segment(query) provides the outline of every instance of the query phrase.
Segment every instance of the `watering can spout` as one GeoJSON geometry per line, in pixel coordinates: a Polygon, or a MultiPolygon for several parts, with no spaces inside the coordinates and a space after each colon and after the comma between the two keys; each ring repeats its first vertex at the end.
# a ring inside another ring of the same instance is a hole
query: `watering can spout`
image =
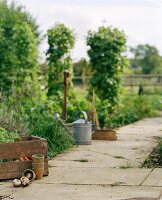
{"type": "Polygon", "coordinates": [[[55,121],[59,121],[62,125],[67,131],[71,136],[71,133],[67,126],[66,125],[60,117],[59,113],[54,113],[54,119],[55,121]]]}

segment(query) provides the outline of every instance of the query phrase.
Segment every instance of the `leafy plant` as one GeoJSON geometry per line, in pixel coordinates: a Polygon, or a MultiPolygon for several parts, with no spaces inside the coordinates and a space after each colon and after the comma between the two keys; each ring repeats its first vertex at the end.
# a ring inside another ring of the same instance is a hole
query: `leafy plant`
{"type": "Polygon", "coordinates": [[[92,70],[93,74],[90,82],[91,90],[95,90],[95,92],[101,100],[107,101],[107,112],[111,113],[114,111],[118,101],[119,88],[120,82],[119,74],[126,65],[127,64],[126,59],[122,54],[126,49],[125,45],[126,41],[126,38],[124,33],[120,31],[116,28],[108,27],[102,27],[104,26],[100,27],[98,31],[96,32],[89,31],[88,34],[87,40],[87,44],[89,47],[88,54],[90,58],[90,62],[92,66],[92,70]]]}
{"type": "Polygon", "coordinates": [[[48,39],[49,48],[46,53],[49,66],[48,71],[48,96],[55,95],[57,95],[57,92],[61,89],[59,88],[63,88],[63,72],[66,70],[70,70],[72,66],[72,61],[70,55],[70,50],[74,47],[75,37],[73,31],[67,27],[63,24],[56,24],[53,28],[49,29],[47,33],[48,39]]]}
{"type": "Polygon", "coordinates": [[[3,143],[14,142],[16,138],[17,140],[19,137],[19,135],[17,133],[13,132],[7,132],[6,129],[5,129],[1,127],[0,128],[0,143],[3,143]]]}

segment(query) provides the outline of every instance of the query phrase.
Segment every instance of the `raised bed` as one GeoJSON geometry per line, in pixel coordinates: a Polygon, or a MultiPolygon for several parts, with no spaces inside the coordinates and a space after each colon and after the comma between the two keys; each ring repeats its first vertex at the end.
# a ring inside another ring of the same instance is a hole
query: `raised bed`
{"type": "Polygon", "coordinates": [[[92,135],[92,139],[95,140],[109,140],[110,141],[117,140],[117,138],[116,131],[112,130],[96,130],[92,135]]]}
{"type": "Polygon", "coordinates": [[[33,136],[28,136],[30,137],[24,137],[19,140],[15,141],[16,142],[6,143],[0,144],[0,160],[8,160],[7,162],[0,162],[0,180],[19,178],[20,178],[25,169],[32,169],[32,160],[19,161],[15,161],[19,158],[24,157],[32,157],[33,154],[41,154],[45,155],[45,162],[44,175],[47,176],[48,174],[48,168],[47,149],[47,143],[46,139],[41,138],[33,136]],[[9,160],[11,160],[13,161],[9,161],[9,160]]]}

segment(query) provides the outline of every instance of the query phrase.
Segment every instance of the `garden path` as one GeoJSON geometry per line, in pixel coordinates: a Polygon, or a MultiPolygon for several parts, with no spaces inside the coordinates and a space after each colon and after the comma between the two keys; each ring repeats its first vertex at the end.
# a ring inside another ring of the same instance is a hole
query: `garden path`
{"type": "Polygon", "coordinates": [[[39,181],[34,181],[29,187],[21,189],[16,189],[12,187],[10,182],[0,182],[0,196],[3,196],[7,194],[11,194],[9,198],[5,199],[27,200],[31,199],[36,200],[53,200],[51,199],[60,200],[93,200],[97,199],[102,200],[109,200],[137,199],[141,200],[161,199],[162,189],[162,169],[151,169],[141,168],[142,163],[152,150],[158,143],[158,137],[162,137],[162,118],[151,118],[147,119],[144,119],[133,124],[121,128],[117,130],[118,137],[118,141],[92,141],[92,145],[82,146],[78,146],[71,149],[49,161],[50,169],[50,175],[39,181]]]}

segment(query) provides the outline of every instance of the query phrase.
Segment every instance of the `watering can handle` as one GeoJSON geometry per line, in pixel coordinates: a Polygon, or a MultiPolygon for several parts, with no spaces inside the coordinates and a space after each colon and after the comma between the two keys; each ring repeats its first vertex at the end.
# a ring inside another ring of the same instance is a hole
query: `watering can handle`
{"type": "Polygon", "coordinates": [[[85,123],[88,123],[88,117],[86,112],[85,111],[81,111],[82,115],[83,114],[85,121],[85,123]]]}

